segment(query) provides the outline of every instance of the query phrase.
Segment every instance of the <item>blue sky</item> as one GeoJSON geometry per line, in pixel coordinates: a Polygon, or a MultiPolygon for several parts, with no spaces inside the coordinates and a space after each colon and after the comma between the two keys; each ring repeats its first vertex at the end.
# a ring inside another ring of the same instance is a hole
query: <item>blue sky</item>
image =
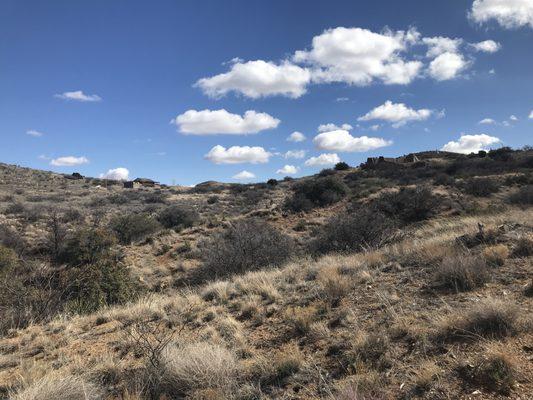
{"type": "Polygon", "coordinates": [[[443,148],[461,152],[504,145],[520,147],[533,142],[533,36],[533,0],[508,0],[503,7],[494,8],[500,0],[412,1],[226,1],[53,1],[3,0],[0,4],[0,161],[42,169],[95,176],[126,177],[150,177],[163,182],[190,185],[206,180],[237,181],[236,175],[254,182],[287,175],[302,176],[317,172],[339,159],[354,165],[375,155],[396,156],[415,151],[443,148]],[[299,142],[286,140],[295,130],[307,138],[299,142]]]}

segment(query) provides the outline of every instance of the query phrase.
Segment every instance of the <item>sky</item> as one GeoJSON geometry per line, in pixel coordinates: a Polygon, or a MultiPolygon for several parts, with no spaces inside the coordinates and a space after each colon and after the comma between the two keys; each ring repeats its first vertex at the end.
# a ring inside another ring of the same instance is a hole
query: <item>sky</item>
{"type": "Polygon", "coordinates": [[[169,184],[193,185],[203,181],[246,182],[313,174],[342,160],[355,166],[372,156],[398,156],[418,151],[439,149],[464,153],[503,146],[520,147],[533,144],[533,0],[414,0],[338,1],[180,0],[139,1],[1,0],[0,5],[0,162],[59,172],[122,179],[147,177],[169,184]]]}

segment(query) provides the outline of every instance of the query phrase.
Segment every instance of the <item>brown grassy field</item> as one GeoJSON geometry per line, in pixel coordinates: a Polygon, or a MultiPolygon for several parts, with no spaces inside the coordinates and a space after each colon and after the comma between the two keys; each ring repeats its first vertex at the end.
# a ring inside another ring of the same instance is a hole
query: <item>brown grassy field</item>
{"type": "Polygon", "coordinates": [[[56,174],[0,164],[0,313],[0,397],[19,400],[84,399],[324,399],[341,400],[384,399],[528,399],[533,392],[533,267],[532,150],[491,152],[487,157],[431,155],[395,170],[350,168],[342,171],[329,170],[304,179],[252,185],[215,184],[193,188],[174,187],[125,189],[118,183],[90,179],[72,180],[56,174]]]}

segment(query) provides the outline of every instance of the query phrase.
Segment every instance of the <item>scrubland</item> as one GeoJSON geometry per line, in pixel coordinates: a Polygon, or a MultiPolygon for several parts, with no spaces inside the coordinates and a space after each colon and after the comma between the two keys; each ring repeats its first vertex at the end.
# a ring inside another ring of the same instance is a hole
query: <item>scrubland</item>
{"type": "Polygon", "coordinates": [[[315,176],[252,185],[206,184],[195,188],[123,189],[120,184],[89,179],[72,180],[56,174],[0,164],[0,399],[338,399],[527,399],[533,392],[533,269],[532,150],[502,150],[468,156],[422,153],[418,162],[391,169],[342,168],[325,170],[315,176]]]}

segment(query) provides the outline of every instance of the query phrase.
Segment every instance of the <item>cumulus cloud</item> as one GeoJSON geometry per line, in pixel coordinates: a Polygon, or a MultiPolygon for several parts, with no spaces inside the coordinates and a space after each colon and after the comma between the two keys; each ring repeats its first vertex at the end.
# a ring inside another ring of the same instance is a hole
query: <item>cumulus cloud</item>
{"type": "Polygon", "coordinates": [[[56,94],[55,97],[58,98],[65,100],[71,101],[88,102],[98,102],[102,100],[103,99],[99,96],[95,94],[91,95],[87,95],[82,92],[84,91],[79,90],[78,91],[66,92],[60,94],[56,94]]]}
{"type": "Polygon", "coordinates": [[[243,170],[232,177],[233,179],[242,180],[248,180],[252,179],[256,177],[255,174],[245,170],[243,170]]]}
{"type": "Polygon", "coordinates": [[[333,165],[338,163],[341,161],[339,157],[336,153],[324,153],[316,157],[312,157],[305,161],[305,165],[308,166],[318,166],[333,165]]]}
{"type": "Polygon", "coordinates": [[[26,134],[35,137],[41,137],[45,134],[41,132],[36,130],[31,129],[26,131],[26,134]]]}
{"type": "Polygon", "coordinates": [[[485,118],[481,120],[480,119],[479,124],[487,124],[487,125],[491,124],[495,124],[497,123],[494,119],[490,118],[485,118]]]}
{"type": "Polygon", "coordinates": [[[119,167],[114,169],[110,169],[105,173],[100,174],[100,178],[106,179],[117,180],[128,180],[129,178],[129,170],[123,167],[119,167]]]}
{"type": "Polygon", "coordinates": [[[458,141],[451,141],[444,145],[440,150],[458,153],[469,154],[473,152],[475,153],[481,150],[488,150],[488,146],[499,143],[501,139],[484,134],[476,134],[470,135],[462,134],[458,141]]]}
{"type": "Polygon", "coordinates": [[[376,33],[366,29],[338,27],[333,29],[329,29],[312,39],[312,46],[310,50],[297,51],[292,60],[310,65],[313,72],[313,82],[343,82],[351,85],[362,86],[368,85],[376,81],[380,81],[386,84],[408,84],[418,75],[422,67],[422,62],[404,59],[404,54],[411,44],[415,44],[421,35],[415,30],[393,32],[388,29],[381,33],[376,33]]]}
{"type": "Polygon", "coordinates": [[[375,108],[357,119],[360,121],[380,120],[392,123],[394,127],[399,127],[411,121],[423,121],[429,119],[434,113],[434,111],[429,109],[422,109],[416,110],[408,107],[403,103],[393,103],[390,101],[386,101],[385,103],[375,108]]]}
{"type": "Polygon", "coordinates": [[[273,117],[266,113],[262,113],[251,110],[245,112],[244,116],[230,113],[224,109],[216,110],[209,110],[207,109],[199,111],[192,109],[178,116],[172,122],[177,126],[179,131],[184,134],[195,135],[228,134],[250,134],[257,133],[261,131],[275,128],[279,125],[280,120],[273,117]]]}
{"type": "Polygon", "coordinates": [[[393,143],[392,142],[381,138],[364,136],[358,137],[352,136],[348,131],[342,130],[334,130],[336,131],[325,132],[318,135],[313,139],[313,142],[318,149],[324,150],[344,152],[363,152],[387,146],[393,143]]]}
{"type": "Polygon", "coordinates": [[[459,38],[453,39],[446,37],[430,37],[426,38],[422,38],[422,42],[428,46],[428,50],[425,56],[433,58],[447,52],[453,53],[457,52],[459,47],[463,42],[463,40],[459,38]]]}
{"type": "Polygon", "coordinates": [[[429,63],[429,75],[436,80],[441,81],[453,79],[457,77],[459,73],[468,67],[469,63],[461,54],[449,52],[446,52],[441,54],[429,63]]]}
{"type": "Polygon", "coordinates": [[[327,132],[335,130],[351,130],[354,128],[349,124],[345,123],[340,126],[335,125],[337,124],[330,123],[326,123],[328,124],[322,124],[318,126],[318,132],[327,132]]]}
{"type": "Polygon", "coordinates": [[[286,61],[279,65],[274,63],[261,60],[255,60],[257,61],[237,62],[233,64],[229,72],[206,78],[203,78],[196,82],[195,86],[199,87],[205,94],[211,97],[220,97],[225,95],[230,92],[235,92],[251,98],[257,98],[276,95],[286,96],[292,98],[297,98],[305,94],[307,85],[311,79],[311,73],[306,69],[286,61]]]}
{"type": "Polygon", "coordinates": [[[472,44],[471,45],[476,51],[490,53],[494,53],[500,50],[501,48],[501,44],[492,40],[487,40],[485,41],[484,41],[472,44]]]}
{"type": "Polygon", "coordinates": [[[512,121],[518,121],[518,117],[514,116],[516,115],[512,115],[508,118],[512,121]]]}
{"type": "Polygon", "coordinates": [[[291,165],[286,165],[282,168],[277,170],[276,173],[278,174],[289,175],[293,175],[297,173],[298,171],[298,167],[291,165]]]}
{"type": "Polygon", "coordinates": [[[306,140],[306,138],[304,134],[300,132],[296,131],[292,133],[287,137],[287,141],[294,142],[301,142],[306,140]]]}
{"type": "Polygon", "coordinates": [[[533,1],[529,0],[475,0],[473,3],[470,16],[475,22],[483,23],[494,20],[502,26],[506,28],[515,28],[525,26],[533,27],[533,1]]]}
{"type": "Polygon", "coordinates": [[[54,166],[76,166],[89,163],[89,161],[86,157],[82,156],[78,157],[72,156],[66,156],[62,157],[56,158],[50,161],[50,164],[54,166]]]}
{"type": "Polygon", "coordinates": [[[249,163],[254,164],[263,163],[267,163],[272,154],[261,147],[237,146],[233,146],[227,149],[220,145],[215,145],[204,157],[215,164],[232,164],[249,163]]]}
{"type": "Polygon", "coordinates": [[[284,154],[284,158],[289,159],[289,158],[300,159],[305,157],[306,151],[304,150],[289,150],[284,154]]]}
{"type": "Polygon", "coordinates": [[[528,118],[531,119],[533,119],[533,109],[530,113],[528,118]]]}

